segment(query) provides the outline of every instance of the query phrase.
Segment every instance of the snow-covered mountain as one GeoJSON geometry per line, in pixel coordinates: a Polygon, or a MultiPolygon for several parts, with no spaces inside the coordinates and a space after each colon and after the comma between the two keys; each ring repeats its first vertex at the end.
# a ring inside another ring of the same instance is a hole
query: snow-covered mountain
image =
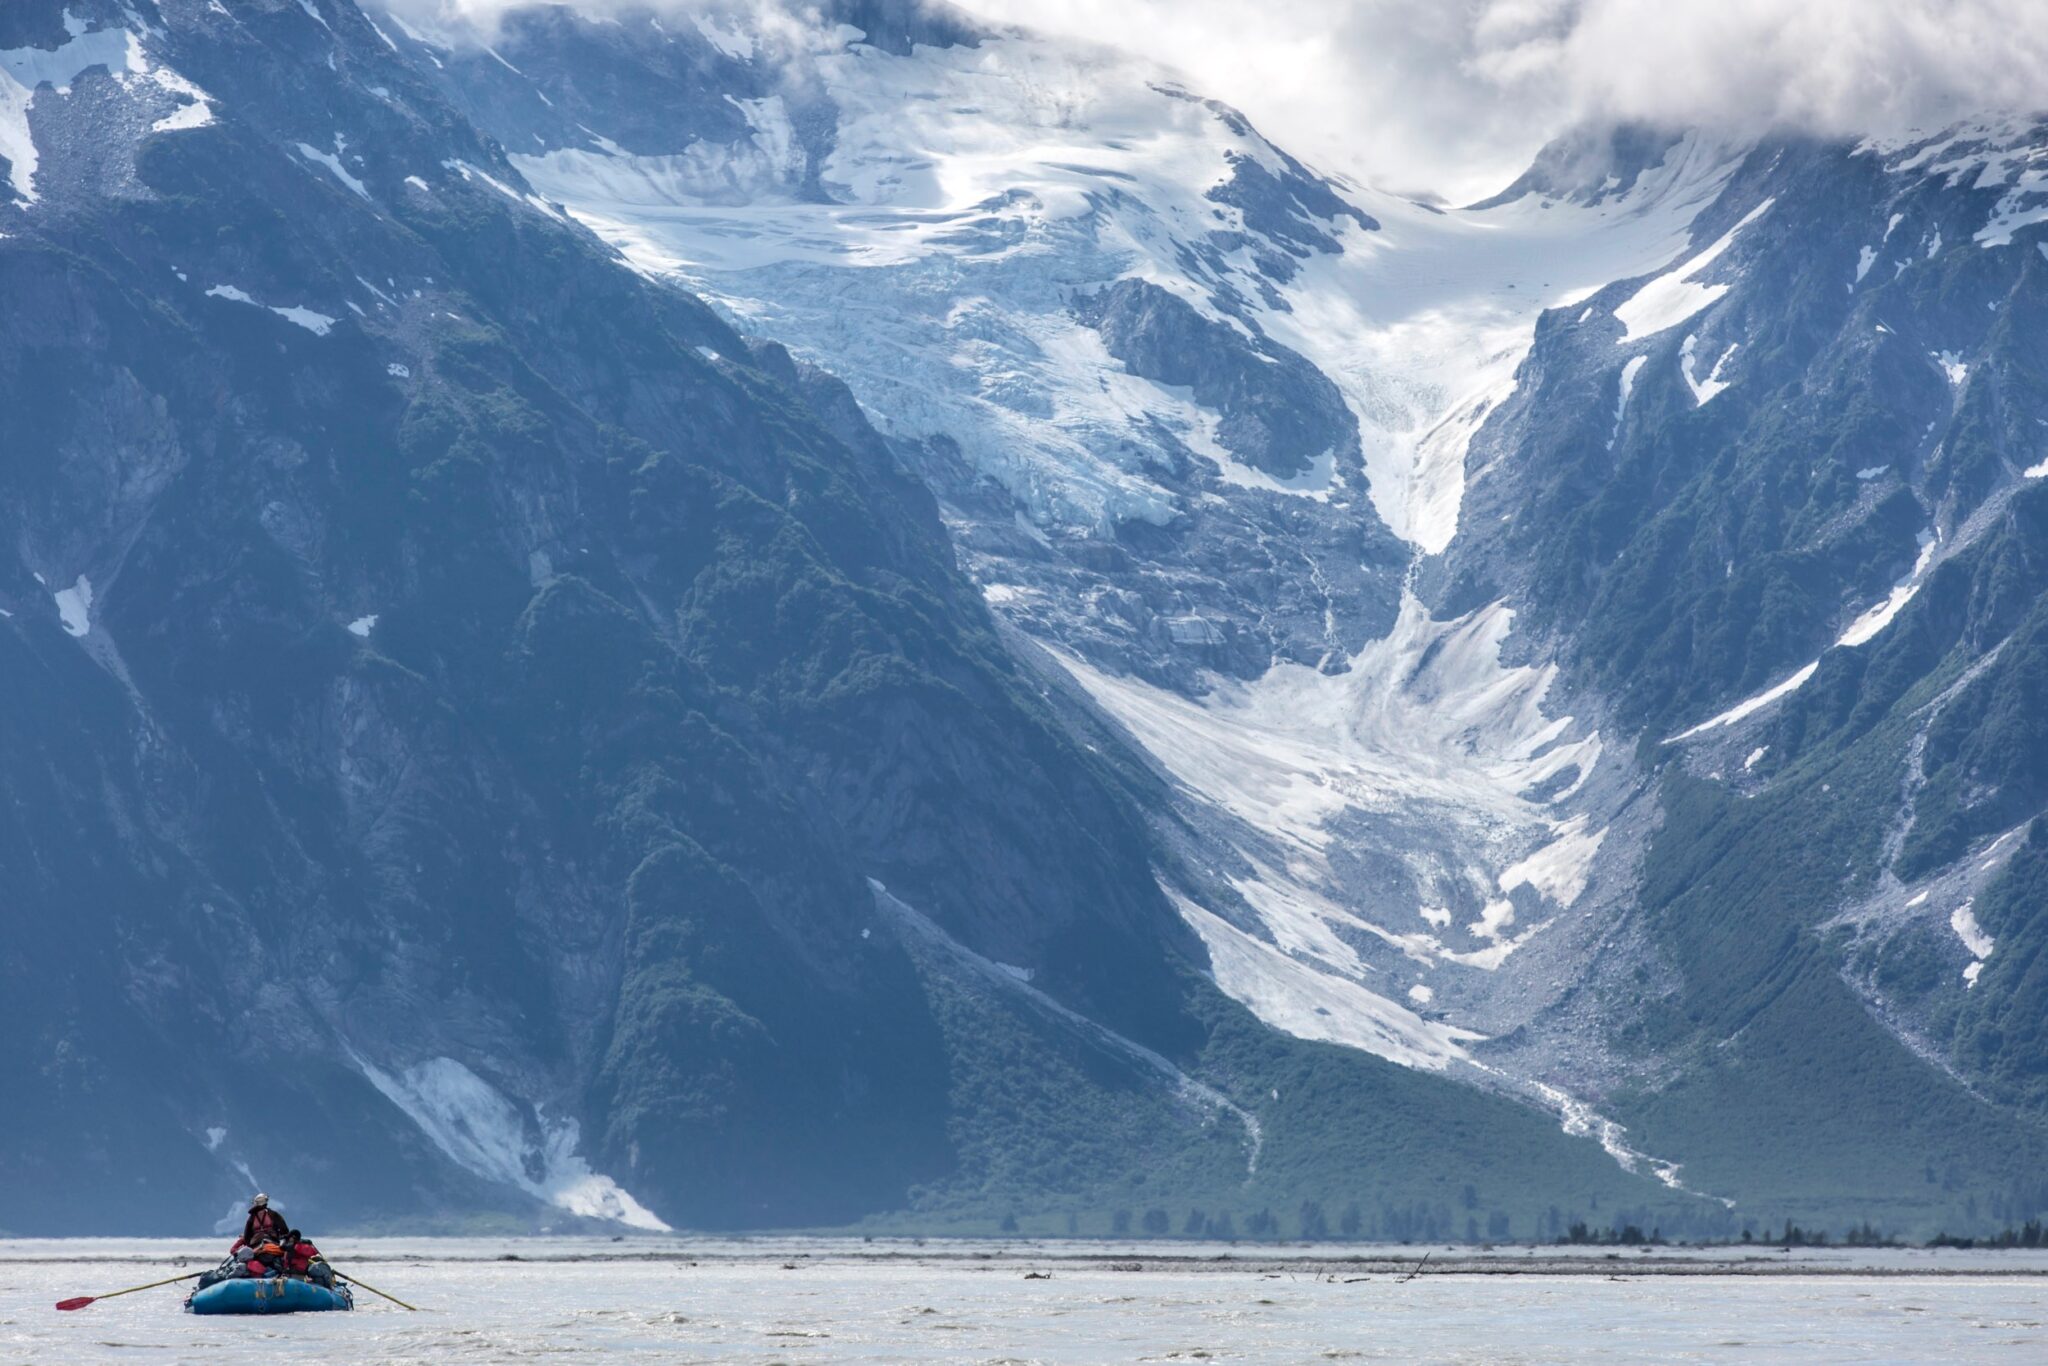
{"type": "Polygon", "coordinates": [[[2033,946],[2043,938],[2042,533],[2048,514],[2048,131],[2025,119],[1862,145],[1587,129],[1481,205],[1425,205],[1323,176],[1143,58],[984,26],[915,0],[845,0],[799,20],[751,6],[517,9],[492,29],[426,24],[420,5],[338,0],[79,2],[0,12],[0,280],[13,542],[0,637],[37,688],[5,740],[16,798],[0,856],[23,886],[8,1069],[37,1116],[5,1141],[22,1174],[153,1161],[116,1120],[127,1092],[182,1145],[159,1218],[276,1171],[330,1209],[382,1210],[424,1188],[438,1210],[732,1226],[884,1220],[1096,1231],[1151,1208],[1191,1231],[1341,1222],[1376,1236],[1549,1236],[1575,1217],[1717,1233],[1775,1221],[1963,1229],[2039,1213],[2048,1106],[2033,946]],[[364,1157],[360,1181],[249,1141],[234,1082],[250,1048],[364,1157]]]}
{"type": "MultiPolygon", "coordinates": [[[[1204,942],[1216,982],[1279,1029],[1520,1092],[1676,1183],[1688,1142],[1646,1145],[1615,1120],[1686,1072],[1691,1035],[1648,1041],[1649,1019],[1688,974],[1645,913],[1645,877],[1678,770],[1755,796],[1781,764],[1758,734],[1832,651],[1871,653],[1929,578],[1992,530],[2043,455],[2028,399],[1999,472],[1961,501],[1945,471],[1973,357],[2037,307],[2029,227],[2048,217],[2041,131],[2028,119],[1882,143],[1733,145],[1633,128],[1568,139],[1498,197],[1463,210],[1419,204],[1323,178],[1140,58],[952,20],[921,42],[869,43],[830,26],[772,40],[732,14],[668,27],[650,13],[595,30],[543,9],[509,22],[486,54],[447,36],[437,58],[537,190],[591,227],[648,277],[685,283],[734,321],[832,370],[935,491],[986,599],[1147,752],[1176,790],[1169,892],[1204,942]],[[1675,506],[1725,499],[1725,451],[1768,445],[1769,479],[1828,487],[1806,507],[1724,508],[1722,582],[1643,593],[1635,577],[1670,572],[1675,506]],[[734,93],[722,125],[617,126],[588,94],[589,66],[664,63],[734,93]],[[1848,368],[1911,320],[1926,353],[1910,443],[1868,420],[1844,388],[1848,368]],[[1625,677],[1619,633],[1670,642],[1679,628],[1700,634],[1645,676],[1625,677]],[[1980,312],[1917,297],[1927,276],[1968,274],[1980,312]],[[1806,599],[1797,631],[1768,603],[1786,592],[1806,599]],[[1632,473],[1643,459],[1677,466],[1645,486],[1632,473]]],[[[2003,868],[1995,855],[1940,903],[1964,901],[2003,868]]],[[[1875,1018],[1917,1055],[1938,1052],[1875,1006],[1875,1018]]],[[[1847,886],[1821,900],[1854,919],[1847,886]]]]}

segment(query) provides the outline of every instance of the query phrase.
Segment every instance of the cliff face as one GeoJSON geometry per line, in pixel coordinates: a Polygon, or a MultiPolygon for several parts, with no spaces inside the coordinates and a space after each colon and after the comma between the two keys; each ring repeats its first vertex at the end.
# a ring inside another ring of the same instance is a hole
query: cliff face
{"type": "Polygon", "coordinates": [[[870,878],[884,881],[966,942],[1034,968],[1045,988],[1170,1046],[1187,1033],[1170,964],[1180,927],[1148,877],[1141,831],[1002,649],[924,494],[822,378],[745,343],[688,296],[645,284],[545,202],[348,7],[166,5],[151,14],[9,7],[10,45],[83,65],[29,108],[41,164],[0,227],[6,603],[8,943],[9,1223],[34,1228],[80,1199],[79,1176],[154,1227],[190,1213],[168,1161],[233,1199],[237,1163],[319,1205],[463,1207],[480,1181],[575,1208],[592,1161],[675,1222],[840,1221],[949,1168],[942,1034],[894,935],[878,934],[870,878]]]}

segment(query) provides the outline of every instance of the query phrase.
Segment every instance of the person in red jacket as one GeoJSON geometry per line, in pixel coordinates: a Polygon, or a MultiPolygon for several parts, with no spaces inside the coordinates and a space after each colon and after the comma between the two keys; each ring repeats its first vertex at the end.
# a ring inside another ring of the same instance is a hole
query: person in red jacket
{"type": "Polygon", "coordinates": [[[334,1274],[317,1247],[295,1230],[290,1230],[283,1245],[286,1270],[292,1275],[305,1277],[315,1283],[332,1288],[334,1274]]]}

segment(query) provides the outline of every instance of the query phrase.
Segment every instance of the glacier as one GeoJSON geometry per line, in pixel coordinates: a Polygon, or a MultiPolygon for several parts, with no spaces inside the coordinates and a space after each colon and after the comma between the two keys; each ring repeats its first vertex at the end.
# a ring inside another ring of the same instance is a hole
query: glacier
{"type": "MultiPolygon", "coordinates": [[[[512,154],[535,191],[608,240],[634,268],[706,296],[738,324],[841,376],[879,430],[903,443],[938,444],[967,472],[1000,488],[1025,532],[1017,551],[969,555],[992,609],[1039,637],[1090,698],[1125,727],[1192,804],[1228,822],[1227,908],[1199,889],[1168,888],[1207,948],[1218,983],[1274,1026],[1424,1068],[1471,1067],[1471,1045],[1527,1023],[1563,990],[1548,958],[1508,984],[1516,956],[1564,921],[1573,942],[1601,933],[1597,869],[1635,847],[1607,832],[1630,788],[1622,774],[1596,784],[1601,735],[1561,707],[1551,666],[1502,662],[1515,615],[1502,602],[1440,622],[1404,587],[1371,630],[1326,608],[1321,658],[1276,658],[1251,678],[1200,669],[1151,678],[1060,627],[1067,605],[1028,562],[1049,544],[1116,540],[1128,525],[1167,527],[1218,506],[1295,497],[1355,519],[1360,495],[1415,561],[1442,553],[1458,533],[1474,436],[1507,400],[1545,312],[1590,299],[1614,281],[1656,277],[1602,321],[1624,345],[1701,311],[1721,290],[1692,284],[1770,204],[1760,205],[1703,251],[1693,247],[1693,221],[1720,196],[1746,149],[1694,135],[1679,140],[1624,191],[1585,198],[1532,193],[1473,209],[1448,209],[1317,177],[1335,206],[1295,191],[1290,222],[1234,201],[1239,176],[1312,177],[1229,108],[1193,97],[1166,71],[1130,55],[1008,31],[969,47],[888,50],[818,34],[797,64],[837,120],[811,195],[784,101],[747,104],[747,137],[636,156],[600,125],[585,146],[512,154]],[[1122,280],[1154,285],[1254,348],[1273,344],[1307,360],[1340,394],[1358,439],[1286,480],[1250,466],[1218,436],[1224,414],[1118,360],[1075,305],[1122,280]],[[1206,474],[1180,481],[1159,473],[1189,455],[1206,474]],[[1387,865],[1402,869],[1398,894],[1376,888],[1387,865]]],[[[1198,611],[1170,622],[1172,642],[1202,646],[1218,629],[1198,611]]],[[[1644,357],[1626,365],[1616,427],[1644,357]]]]}

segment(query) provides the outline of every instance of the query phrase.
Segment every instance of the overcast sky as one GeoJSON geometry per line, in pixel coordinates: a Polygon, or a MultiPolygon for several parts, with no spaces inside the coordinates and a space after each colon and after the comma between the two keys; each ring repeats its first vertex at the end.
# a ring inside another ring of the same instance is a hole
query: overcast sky
{"type": "MultiPolygon", "coordinates": [[[[1544,141],[1574,121],[1626,118],[1752,134],[1780,126],[1842,135],[1946,124],[1975,111],[2048,106],[2048,0],[955,0],[966,9],[994,19],[1087,37],[1142,52],[1180,69],[1194,89],[1241,107],[1276,142],[1320,167],[1392,190],[1468,201],[1496,190],[1517,175],[1544,141]]],[[[386,0],[415,7],[489,12],[519,0],[386,0]]],[[[674,7],[747,4],[804,6],[808,0],[653,0],[674,7]]],[[[646,0],[571,0],[597,10],[646,0]]]]}

